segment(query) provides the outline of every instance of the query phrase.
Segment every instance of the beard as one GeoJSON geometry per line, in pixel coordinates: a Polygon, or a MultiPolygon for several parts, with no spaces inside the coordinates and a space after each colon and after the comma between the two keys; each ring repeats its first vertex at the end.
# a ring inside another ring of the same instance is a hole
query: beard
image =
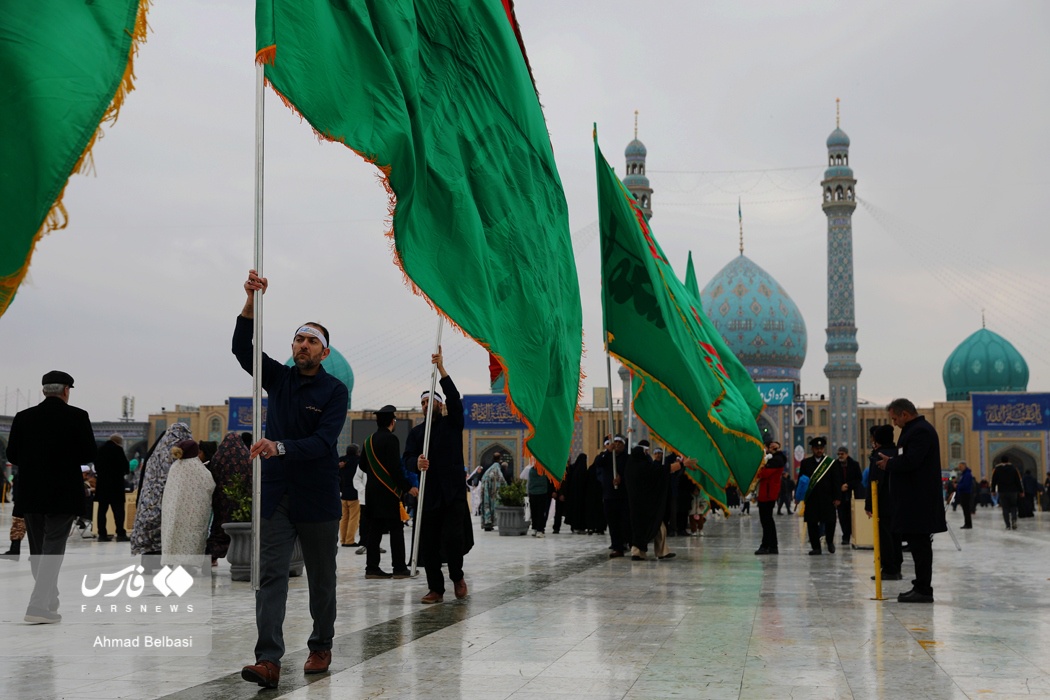
{"type": "Polygon", "coordinates": [[[320,364],[320,360],[316,360],[304,354],[299,354],[294,358],[294,362],[297,368],[302,372],[311,370],[317,368],[320,364]]]}

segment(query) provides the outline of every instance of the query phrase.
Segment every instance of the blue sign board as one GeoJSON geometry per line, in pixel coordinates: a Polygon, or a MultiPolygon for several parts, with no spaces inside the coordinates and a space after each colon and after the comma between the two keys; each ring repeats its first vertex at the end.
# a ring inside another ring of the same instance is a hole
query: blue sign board
{"type": "Polygon", "coordinates": [[[993,393],[985,394],[971,393],[973,430],[978,431],[1050,431],[1050,393],[1033,393],[1013,394],[993,393]]]}
{"type": "Polygon", "coordinates": [[[478,429],[485,430],[523,430],[527,427],[512,413],[506,399],[503,394],[484,394],[482,395],[466,395],[462,397],[464,412],[464,428],[470,430],[478,429]]]}
{"type": "MultiPolygon", "coordinates": [[[[250,397],[231,397],[228,401],[229,414],[228,425],[228,430],[236,432],[248,432],[252,431],[252,415],[253,399],[250,397]]],[[[265,429],[267,404],[267,397],[262,397],[262,404],[263,430],[265,429]]]]}
{"type": "Polygon", "coordinates": [[[792,405],[794,398],[794,382],[760,382],[755,384],[763,399],[764,403],[768,406],[781,406],[792,405]]]}

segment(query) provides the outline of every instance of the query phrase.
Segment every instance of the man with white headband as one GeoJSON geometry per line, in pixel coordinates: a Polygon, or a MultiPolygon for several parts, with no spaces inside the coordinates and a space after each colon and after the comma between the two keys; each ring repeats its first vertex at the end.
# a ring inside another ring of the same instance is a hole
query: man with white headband
{"type": "MultiPolygon", "coordinates": [[[[277,688],[284,651],[283,625],[292,548],[297,537],[301,545],[306,570],[313,629],[308,641],[309,653],[304,673],[325,673],[330,666],[336,613],[336,558],[341,510],[337,442],[346,418],[349,392],[343,383],[327,373],[320,363],[329,355],[329,332],[319,323],[309,322],[297,328],[292,340],[293,367],[286,366],[263,354],[261,383],[268,395],[265,437],[250,447],[250,458],[262,457],[260,589],[256,592],[256,616],[258,639],[255,649],[256,663],[242,668],[241,677],[266,688],[277,688]]],[[[253,341],[254,290],[266,291],[268,281],[251,270],[243,286],[248,298],[237,321],[231,349],[244,370],[252,373],[253,341]]]]}

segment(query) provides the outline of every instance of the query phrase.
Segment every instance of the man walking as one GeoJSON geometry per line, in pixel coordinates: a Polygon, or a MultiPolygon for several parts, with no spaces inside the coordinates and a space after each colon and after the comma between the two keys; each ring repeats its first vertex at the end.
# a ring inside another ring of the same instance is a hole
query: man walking
{"type": "MultiPolygon", "coordinates": [[[[288,589],[289,569],[295,539],[299,539],[306,569],[313,629],[308,641],[310,653],[303,672],[320,673],[329,670],[336,614],[336,559],[341,511],[337,442],[346,418],[349,392],[344,384],[326,372],[321,363],[329,354],[329,332],[318,323],[310,322],[299,327],[292,338],[293,367],[288,367],[263,354],[262,385],[269,397],[264,438],[251,446],[250,457],[262,456],[261,548],[259,589],[256,593],[256,618],[258,639],[255,650],[256,663],[242,668],[241,678],[267,688],[277,688],[284,651],[283,626],[288,589]]],[[[269,282],[251,270],[244,284],[247,301],[237,319],[232,344],[233,352],[244,371],[252,373],[254,290],[266,291],[269,282]]]]}
{"type": "Polygon", "coordinates": [[[956,501],[960,504],[963,509],[964,515],[964,524],[961,529],[972,529],[972,515],[974,508],[974,489],[975,485],[973,476],[971,470],[965,462],[958,463],[959,477],[956,486],[956,501]]]}
{"type": "Polygon", "coordinates": [[[852,528],[852,502],[854,497],[863,498],[863,488],[862,473],[859,463],[849,455],[847,446],[840,446],[837,451],[837,468],[841,469],[842,479],[840,501],[837,507],[838,518],[842,533],[841,543],[848,546],[851,542],[852,528]]]}
{"type": "Polygon", "coordinates": [[[1019,498],[1024,495],[1021,476],[1019,470],[1010,462],[1008,457],[1004,455],[999,460],[993,471],[991,489],[993,493],[998,493],[998,501],[1007,529],[1017,530],[1018,506],[1019,498]]]}
{"type": "Polygon", "coordinates": [[[474,538],[467,531],[471,524],[467,501],[462,441],[464,414],[460,393],[443,366],[443,357],[440,347],[437,353],[432,355],[432,361],[441,376],[440,384],[446,398],[447,412],[443,415],[439,409],[432,412],[431,438],[428,456],[419,455],[416,462],[419,472],[428,472],[420,522],[420,557],[424,565],[429,591],[420,601],[424,604],[442,603],[445,589],[445,579],[441,568],[443,556],[447,562],[449,578],[453,584],[455,597],[460,600],[469,594],[463,570],[463,558],[474,538]]]}
{"type": "Polygon", "coordinates": [[[897,444],[896,457],[880,453],[875,466],[890,473],[890,509],[893,528],[909,545],[916,571],[912,590],[900,594],[897,601],[907,603],[933,603],[932,572],[932,534],[947,531],[944,506],[941,497],[941,465],[938,436],[933,426],[918,414],[913,402],[903,398],[894,400],[887,408],[891,422],[901,430],[897,444]]]}
{"type": "Polygon", "coordinates": [[[842,473],[829,458],[826,463],[826,438],[816,437],[810,440],[812,455],[803,460],[800,465],[800,475],[808,477],[809,483],[804,498],[804,520],[806,524],[811,547],[810,555],[821,555],[821,526],[824,530],[824,537],[829,554],[835,552],[834,536],[835,532],[836,511],[841,493],[842,473]]]}
{"type": "Polygon", "coordinates": [[[630,522],[629,507],[627,499],[626,449],[626,439],[618,434],[606,441],[606,447],[596,460],[596,472],[601,485],[603,505],[611,542],[611,551],[608,558],[623,557],[630,535],[630,522]]]}
{"type": "Polygon", "coordinates": [[[130,472],[130,467],[123,448],[123,437],[118,434],[113,434],[106,443],[99,448],[95,462],[95,469],[97,474],[96,489],[96,499],[98,503],[97,526],[99,542],[111,541],[112,537],[108,534],[106,524],[108,510],[112,510],[116,541],[121,542],[129,541],[124,525],[125,513],[125,478],[130,472]]]}
{"type": "Polygon", "coordinates": [[[759,483],[757,496],[758,506],[762,528],[762,541],[759,548],[755,551],[755,555],[778,555],[778,541],[775,522],[773,516],[773,509],[779,500],[782,483],[782,475],[787,463],[786,455],[782,452],[780,443],[774,440],[767,443],[765,462],[758,472],[759,483]]]}
{"type": "Polygon", "coordinates": [[[43,400],[39,405],[18,412],[12,421],[7,450],[7,458],[19,467],[19,485],[18,504],[23,514],[30,551],[31,569],[35,583],[24,620],[32,625],[61,622],[59,613],[58,580],[67,539],[74,519],[84,511],[84,483],[80,465],[93,461],[96,454],[96,445],[89,416],[84,410],[68,405],[74,379],[64,371],[50,371],[42,377],[43,400]]]}

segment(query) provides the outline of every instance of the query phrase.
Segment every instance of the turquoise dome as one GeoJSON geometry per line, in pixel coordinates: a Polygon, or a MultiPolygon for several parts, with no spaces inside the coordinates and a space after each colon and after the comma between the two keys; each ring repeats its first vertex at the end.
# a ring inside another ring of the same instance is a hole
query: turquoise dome
{"type": "Polygon", "coordinates": [[[1029,369],[1024,359],[1011,343],[996,333],[982,328],[965,339],[951,354],[945,363],[942,374],[948,400],[969,400],[971,392],[1027,391],[1029,369]]]}
{"type": "Polygon", "coordinates": [[[827,139],[826,144],[828,148],[843,147],[848,147],[850,144],[850,140],[846,133],[836,126],[836,129],[831,133],[827,139]]]}
{"type": "Polygon", "coordinates": [[[701,292],[701,301],[704,312],[755,380],[798,380],[806,356],[807,334],[804,320],[798,308],[784,289],[762,268],[742,254],[719,271],[701,292]]]}
{"type": "MultiPolygon", "coordinates": [[[[331,346],[329,356],[323,360],[321,364],[326,372],[334,376],[346,385],[348,392],[348,402],[347,409],[349,410],[351,406],[351,401],[354,384],[354,375],[351,366],[342,354],[335,348],[331,346]]],[[[289,366],[294,366],[294,358],[289,358],[284,365],[289,366]]]]}
{"type": "Polygon", "coordinates": [[[641,141],[636,138],[635,137],[627,146],[625,150],[625,155],[627,158],[638,157],[644,158],[647,154],[647,149],[641,141]]]}

